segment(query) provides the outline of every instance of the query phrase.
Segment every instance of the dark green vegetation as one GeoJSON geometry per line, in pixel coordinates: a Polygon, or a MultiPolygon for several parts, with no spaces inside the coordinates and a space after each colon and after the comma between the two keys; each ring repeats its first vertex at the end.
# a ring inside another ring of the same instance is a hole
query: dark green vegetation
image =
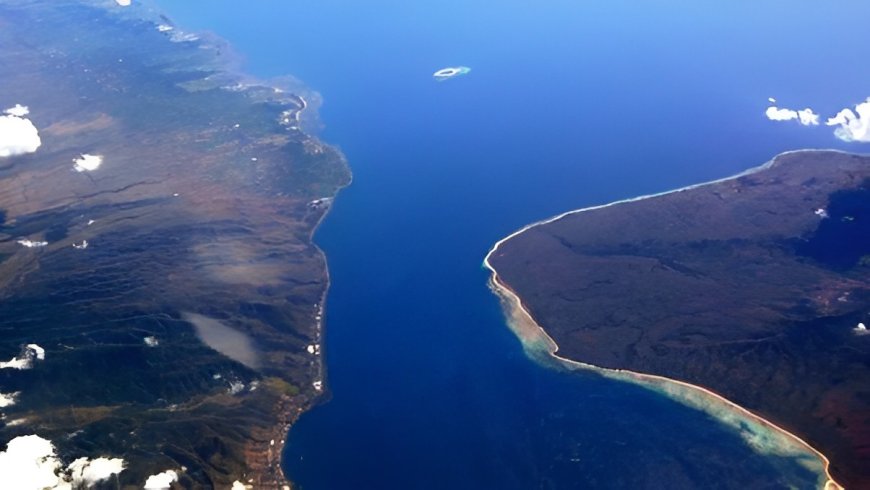
{"type": "Polygon", "coordinates": [[[342,155],[300,131],[294,121],[304,103],[299,97],[264,87],[227,90],[238,81],[224,67],[225,48],[214,42],[175,42],[135,9],[105,8],[72,1],[0,1],[0,111],[17,103],[30,106],[30,118],[39,130],[43,145],[34,153],[0,160],[0,360],[17,355],[24,344],[35,343],[46,349],[46,358],[30,370],[0,369],[0,392],[21,392],[17,404],[1,410],[0,445],[19,435],[35,433],[52,440],[65,459],[81,456],[124,457],[129,467],[120,476],[121,484],[139,488],[149,474],[186,467],[179,480],[185,487],[228,486],[235,480],[252,480],[262,489],[284,483],[278,464],[286,426],[319,394],[312,384],[322,377],[321,361],[306,349],[320,340],[320,307],[328,283],[324,258],[310,237],[329,205],[329,200],[351,177],[342,155]],[[187,319],[186,312],[209,317],[249,338],[258,361],[244,365],[204,345],[187,319]],[[105,161],[97,171],[77,173],[71,161],[83,153],[102,155],[105,161]],[[20,239],[49,241],[45,248],[24,248],[15,242],[20,239]],[[146,346],[145,337],[153,337],[158,345],[146,346]],[[87,249],[72,247],[87,241],[87,249]]]}
{"type": "Polygon", "coordinates": [[[860,322],[870,324],[870,269],[866,260],[870,247],[870,158],[833,152],[802,152],[780,155],[770,167],[745,176],[674,193],[573,214],[533,228],[505,242],[490,259],[502,280],[523,299],[524,305],[559,346],[559,355],[596,365],[661,375],[705,386],[798,435],[830,458],[833,477],[848,488],[870,488],[870,336],[854,330],[860,322]]]}

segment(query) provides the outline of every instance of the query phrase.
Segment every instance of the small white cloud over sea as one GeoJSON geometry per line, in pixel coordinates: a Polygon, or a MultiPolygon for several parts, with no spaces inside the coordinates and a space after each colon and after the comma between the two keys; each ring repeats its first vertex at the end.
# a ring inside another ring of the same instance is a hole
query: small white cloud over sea
{"type": "Polygon", "coordinates": [[[819,124],[819,115],[813,112],[811,109],[807,108],[800,110],[796,110],[784,108],[780,108],[774,105],[770,107],[765,111],[765,115],[771,120],[776,121],[781,121],[798,120],[801,124],[806,126],[819,124]]]}
{"type": "MultiPolygon", "coordinates": [[[[870,96],[865,101],[858,104],[853,108],[845,108],[825,121],[825,125],[835,127],[834,134],[837,138],[847,142],[870,142],[870,96]]],[[[787,121],[796,120],[804,126],[820,126],[820,115],[809,108],[798,110],[777,107],[775,98],[768,99],[771,104],[765,111],[766,118],[775,121],[787,121]]]]}
{"type": "Polygon", "coordinates": [[[27,117],[23,117],[30,113],[28,108],[19,104],[4,111],[4,115],[0,116],[0,157],[10,157],[35,152],[41,145],[41,140],[36,127],[27,117]]]}
{"type": "Polygon", "coordinates": [[[843,109],[836,115],[826,121],[826,125],[831,126],[838,126],[835,130],[835,135],[843,141],[852,142],[870,142],[870,97],[863,102],[856,105],[854,111],[848,108],[843,109]]]}
{"type": "Polygon", "coordinates": [[[807,108],[797,112],[798,114],[799,122],[803,125],[807,126],[812,125],[819,125],[820,116],[812,111],[811,109],[807,108]]]}
{"type": "Polygon", "coordinates": [[[115,0],[117,4],[117,5],[125,7],[128,6],[130,6],[132,2],[132,0],[115,0]]]}
{"type": "Polygon", "coordinates": [[[106,458],[102,457],[91,460],[87,458],[78,458],[66,468],[56,454],[53,444],[48,440],[36,435],[17,436],[8,443],[5,450],[0,453],[0,488],[23,490],[68,490],[72,488],[90,488],[99,482],[119,473],[124,470],[124,461],[119,458],[106,458]]]}
{"type": "Polygon", "coordinates": [[[798,117],[796,111],[788,109],[779,108],[775,106],[771,106],[765,111],[765,115],[771,120],[776,121],[786,121],[795,119],[798,117]]]}
{"type": "Polygon", "coordinates": [[[178,475],[176,471],[172,470],[168,470],[157,474],[149,476],[145,482],[144,489],[149,490],[165,490],[170,488],[172,483],[178,481],[178,475]]]}

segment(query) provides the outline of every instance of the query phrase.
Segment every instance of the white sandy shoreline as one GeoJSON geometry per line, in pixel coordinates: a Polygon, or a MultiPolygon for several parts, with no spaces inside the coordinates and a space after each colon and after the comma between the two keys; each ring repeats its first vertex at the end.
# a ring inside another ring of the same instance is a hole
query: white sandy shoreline
{"type": "Polygon", "coordinates": [[[738,430],[751,446],[759,452],[795,458],[808,469],[819,474],[819,488],[826,490],[845,490],[832,477],[829,470],[830,462],[826,456],[799,437],[727,399],[701,386],[661,376],[621,369],[605,368],[565,358],[557,355],[558,345],[534,319],[517,294],[501,281],[496,270],[490,262],[490,258],[502,244],[528,230],[537,226],[553,222],[569,215],[652,198],[732,180],[764,170],[772,166],[780,156],[796,153],[826,151],[849,154],[853,153],[836,150],[821,150],[809,149],[784,152],[762,165],[729,177],[667,191],[569,211],[544,220],[527,225],[496,242],[484,258],[483,265],[491,272],[490,286],[494,293],[501,299],[510,327],[521,341],[528,355],[533,359],[546,364],[544,355],[570,369],[579,369],[596,372],[606,377],[639,385],[660,393],[693,408],[703,411],[726,425],[738,430]],[[812,462],[807,456],[817,458],[812,462]]]}

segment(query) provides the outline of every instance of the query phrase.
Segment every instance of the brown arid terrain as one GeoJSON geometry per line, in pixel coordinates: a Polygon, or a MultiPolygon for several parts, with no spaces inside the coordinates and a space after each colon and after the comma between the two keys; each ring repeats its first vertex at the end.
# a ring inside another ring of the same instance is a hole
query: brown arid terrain
{"type": "Polygon", "coordinates": [[[499,285],[515,293],[536,323],[556,342],[560,357],[607,368],[651,374],[707,388],[803,439],[830,459],[829,475],[847,489],[870,488],[870,336],[865,327],[870,324],[870,157],[831,151],[800,151],[780,155],[767,165],[733,178],[653,196],[575,211],[531,226],[496,245],[486,261],[498,274],[499,285]]]}
{"type": "Polygon", "coordinates": [[[1,405],[0,449],[16,437],[35,434],[52,442],[64,463],[79,457],[123,458],[125,469],[103,485],[141,489],[148,476],[175,470],[178,488],[227,488],[237,481],[260,489],[288,486],[279,466],[286,429],[324,390],[320,347],[323,301],[329,283],[325,259],[311,237],[339,189],[351,181],[343,155],[299,129],[308,96],[242,80],[229,70],[225,45],[182,33],[165,18],[142,18],[143,12],[105,1],[0,1],[0,109],[27,106],[4,115],[12,125],[27,120],[38,130],[39,145],[0,156],[0,359],[29,359],[30,369],[0,368],[0,394],[14,393],[15,404],[1,405]],[[38,358],[29,343],[45,349],[38,358]]]}

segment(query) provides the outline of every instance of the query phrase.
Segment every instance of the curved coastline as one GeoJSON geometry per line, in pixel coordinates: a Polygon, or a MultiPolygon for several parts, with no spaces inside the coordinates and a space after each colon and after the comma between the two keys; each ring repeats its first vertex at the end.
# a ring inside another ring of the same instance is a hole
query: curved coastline
{"type": "MultiPolygon", "coordinates": [[[[289,85],[278,80],[264,80],[244,70],[238,60],[228,62],[226,54],[217,62],[218,72],[222,77],[216,85],[222,90],[255,92],[265,90],[267,99],[276,101],[285,108],[276,121],[286,131],[296,133],[319,151],[327,150],[335,152],[346,170],[346,181],[337,186],[331,193],[318,199],[320,203],[320,214],[310,227],[306,240],[322,260],[324,286],[314,312],[314,343],[319,347],[311,365],[313,393],[302,397],[294,396],[282,395],[277,404],[271,407],[271,427],[265,435],[248,439],[249,450],[245,459],[247,471],[241,480],[255,483],[256,488],[294,489],[294,483],[288,476],[282,464],[284,451],[289,432],[301,415],[328,398],[327,374],[323,344],[326,303],[331,284],[331,278],[327,255],[315,241],[315,235],[331,211],[335,200],[340,192],[352,184],[353,175],[346,157],[337,147],[321,140],[315,131],[305,127],[305,120],[309,118],[317,119],[317,103],[311,103],[306,98],[319,100],[320,96],[303,83],[290,76],[293,83],[289,85]]],[[[191,41],[210,47],[220,45],[224,53],[232,50],[232,45],[217,34],[208,32],[205,39],[201,38],[202,32],[197,32],[191,41]]],[[[136,12],[130,15],[137,17],[142,15],[157,27],[161,22],[169,20],[158,7],[149,12],[136,12]],[[156,19],[146,15],[158,15],[156,19]]]]}
{"type": "MultiPolygon", "coordinates": [[[[91,0],[84,0],[83,5],[109,12],[121,20],[143,22],[179,46],[194,46],[198,48],[189,58],[179,57],[192,72],[202,72],[202,78],[193,78],[177,84],[183,90],[193,93],[208,90],[243,93],[255,103],[267,103],[281,111],[274,120],[278,127],[272,133],[279,135],[289,134],[317,152],[334,152],[340,165],[344,167],[346,178],[317,199],[320,204],[308,215],[299,220],[308,227],[304,242],[315,250],[322,263],[323,288],[311,317],[314,343],[322,345],[325,306],[331,282],[327,256],[314,240],[314,236],[330,212],[336,196],[354,181],[346,156],[336,147],[321,140],[314,130],[309,130],[305,123],[313,117],[316,121],[320,95],[294,79],[289,85],[261,79],[250,74],[243,69],[239,55],[232,51],[232,45],[217,34],[185,32],[178,29],[159,7],[147,4],[121,9],[91,0]],[[171,29],[159,29],[164,22],[171,24],[171,29]]],[[[300,415],[323,401],[328,394],[325,381],[326,369],[324,356],[319,351],[310,363],[302,366],[310,384],[294,395],[279,393],[274,404],[262,406],[264,424],[242,441],[244,467],[242,473],[228,474],[239,483],[244,482],[245,487],[285,489],[295,488],[281,464],[288,431],[300,415]]]]}
{"type": "MultiPolygon", "coordinates": [[[[331,279],[327,255],[314,240],[314,236],[324,220],[329,214],[332,208],[332,201],[320,217],[309,234],[309,241],[323,259],[325,279],[325,287],[318,304],[316,316],[316,342],[320,347],[315,365],[316,374],[314,383],[320,383],[321,389],[316,389],[318,393],[303,406],[295,407],[276,406],[277,417],[276,424],[271,432],[270,444],[262,449],[267,455],[267,466],[278,470],[281,480],[268,483],[278,488],[293,489],[293,483],[286,473],[282,464],[284,451],[289,432],[294,424],[302,414],[328,399],[330,393],[327,381],[327,373],[323,343],[326,303],[331,283],[331,279]]],[[[352,183],[352,176],[348,183],[338,189],[330,199],[334,200],[340,192],[352,183]]]]}
{"type": "Polygon", "coordinates": [[[805,149],[785,152],[780,154],[763,164],[731,176],[667,191],[640,196],[568,211],[523,227],[496,242],[484,258],[483,266],[490,271],[489,287],[500,300],[505,313],[508,325],[520,340],[527,355],[541,364],[556,368],[591,371],[608,378],[635,384],[657,392],[690,407],[703,411],[720,422],[736,430],[758,452],[796,458],[806,468],[819,474],[819,488],[823,490],[846,490],[830,474],[830,461],[824,454],[796,435],[720,395],[701,386],[670,378],[636,371],[606,368],[566,358],[558,355],[559,346],[535,320],[523,303],[522,298],[502,281],[490,260],[502,244],[534,227],[547,224],[575,214],[685,191],[732,180],[764,170],[774,165],[779,157],[796,153],[822,151],[831,151],[845,154],[850,153],[838,150],[805,149]]]}

